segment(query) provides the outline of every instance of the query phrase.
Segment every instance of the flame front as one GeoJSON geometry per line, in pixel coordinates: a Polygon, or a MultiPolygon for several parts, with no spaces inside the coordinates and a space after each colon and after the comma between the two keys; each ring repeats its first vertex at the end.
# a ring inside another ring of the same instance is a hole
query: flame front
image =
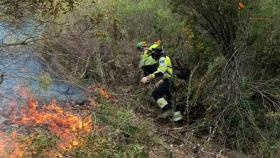
{"type": "MultiPolygon", "coordinates": [[[[54,99],[48,104],[42,106],[38,106],[38,101],[31,97],[32,96],[24,91],[23,100],[27,100],[27,104],[21,105],[17,105],[20,109],[19,111],[12,102],[11,111],[8,119],[14,124],[19,126],[23,126],[31,132],[32,132],[32,129],[36,129],[41,127],[45,128],[50,132],[58,137],[59,139],[57,143],[58,148],[55,149],[58,151],[48,151],[52,157],[60,157],[62,152],[66,152],[76,147],[83,145],[83,137],[88,134],[93,130],[93,126],[92,113],[88,111],[84,113],[79,115],[74,113],[71,109],[62,108],[54,99]]],[[[25,152],[28,148],[28,144],[18,143],[17,135],[21,132],[14,131],[11,135],[0,131],[0,157],[4,157],[13,158],[23,157],[25,152]]]]}
{"type": "Polygon", "coordinates": [[[5,133],[0,131],[0,157],[14,158],[18,158],[23,156],[24,152],[24,145],[22,144],[20,144],[15,141],[17,135],[14,131],[11,135],[9,135],[5,133]]]}
{"type": "Polygon", "coordinates": [[[115,101],[116,98],[109,92],[109,90],[103,87],[99,84],[94,84],[90,86],[89,85],[88,89],[93,92],[97,92],[100,96],[108,100],[109,101],[115,101]]]}
{"type": "Polygon", "coordinates": [[[83,118],[63,109],[58,105],[54,99],[50,104],[44,106],[38,110],[38,105],[37,101],[31,98],[29,102],[28,108],[22,108],[19,117],[13,116],[10,118],[17,118],[12,120],[15,124],[22,125],[29,127],[39,126],[46,125],[51,132],[58,136],[61,140],[58,146],[66,150],[68,148],[73,148],[81,143],[79,139],[81,135],[90,133],[93,128],[92,120],[90,115],[84,118],[83,118]]]}

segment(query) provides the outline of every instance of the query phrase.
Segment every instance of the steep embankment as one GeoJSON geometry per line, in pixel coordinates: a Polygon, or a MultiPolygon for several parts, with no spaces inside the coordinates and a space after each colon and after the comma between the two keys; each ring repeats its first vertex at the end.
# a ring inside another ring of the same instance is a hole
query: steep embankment
{"type": "Polygon", "coordinates": [[[153,87],[154,86],[149,86],[145,87],[139,86],[137,91],[128,91],[129,87],[123,87],[118,90],[115,94],[117,97],[117,106],[126,107],[125,109],[129,110],[133,109],[133,113],[139,122],[143,122],[149,126],[150,131],[149,135],[141,135],[142,139],[148,139],[148,142],[144,143],[146,155],[148,157],[174,157],[178,158],[193,157],[210,157],[223,158],[225,154],[229,157],[234,157],[234,154],[229,150],[219,145],[213,141],[212,135],[208,133],[198,135],[194,133],[193,127],[185,125],[178,125],[173,123],[169,121],[158,120],[157,115],[159,114],[159,110],[149,95],[153,87]],[[147,98],[144,101],[143,98],[147,98]]]}

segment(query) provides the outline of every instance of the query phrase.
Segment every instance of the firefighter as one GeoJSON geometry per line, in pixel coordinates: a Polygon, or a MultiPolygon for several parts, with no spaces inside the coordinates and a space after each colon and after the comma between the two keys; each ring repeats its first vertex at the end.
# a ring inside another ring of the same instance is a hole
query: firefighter
{"type": "Polygon", "coordinates": [[[173,76],[173,72],[171,60],[167,55],[167,52],[162,50],[162,49],[159,44],[154,43],[150,48],[151,50],[151,57],[158,62],[158,67],[156,71],[146,76],[141,79],[141,83],[146,84],[150,81],[156,78],[160,78],[161,79],[157,82],[156,87],[153,92],[152,95],[154,99],[162,110],[162,114],[158,117],[164,119],[172,116],[172,120],[179,123],[182,122],[183,117],[181,112],[179,108],[173,109],[176,111],[174,112],[172,111],[171,94],[170,90],[171,86],[171,79],[173,76]]]}
{"type": "MultiPolygon", "coordinates": [[[[147,42],[143,41],[144,42],[139,42],[136,47],[139,51],[143,52],[144,53],[140,56],[139,69],[140,67],[143,71],[144,76],[149,76],[147,75],[151,74],[157,70],[158,65],[156,60],[152,58],[150,54],[151,54],[151,48],[149,48],[147,42]]],[[[160,45],[160,41],[158,41],[154,44],[160,45]]]]}

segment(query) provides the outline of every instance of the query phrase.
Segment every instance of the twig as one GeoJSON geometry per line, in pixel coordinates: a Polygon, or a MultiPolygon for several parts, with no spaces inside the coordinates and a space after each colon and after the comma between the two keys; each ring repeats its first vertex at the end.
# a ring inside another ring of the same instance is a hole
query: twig
{"type": "Polygon", "coordinates": [[[2,84],[4,80],[4,73],[1,73],[0,78],[0,84],[2,84]]]}
{"type": "Polygon", "coordinates": [[[200,64],[199,62],[191,72],[188,83],[187,99],[186,104],[187,104],[186,106],[185,113],[187,113],[187,125],[189,125],[189,120],[190,118],[189,113],[190,111],[189,112],[190,108],[189,110],[190,104],[189,105],[190,97],[191,91],[190,93],[191,89],[191,83],[193,76],[193,75],[196,71],[196,70],[200,65],[200,64]]]}

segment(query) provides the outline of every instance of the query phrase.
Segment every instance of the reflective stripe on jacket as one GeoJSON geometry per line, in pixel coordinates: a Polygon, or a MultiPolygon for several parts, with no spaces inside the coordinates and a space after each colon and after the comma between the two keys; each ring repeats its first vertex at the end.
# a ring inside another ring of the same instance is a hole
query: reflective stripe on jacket
{"type": "Polygon", "coordinates": [[[168,56],[164,55],[163,56],[159,58],[159,65],[157,71],[152,74],[151,75],[152,78],[154,78],[158,75],[157,74],[161,73],[162,75],[162,77],[163,79],[170,78],[173,76],[173,72],[171,60],[168,56]]]}

